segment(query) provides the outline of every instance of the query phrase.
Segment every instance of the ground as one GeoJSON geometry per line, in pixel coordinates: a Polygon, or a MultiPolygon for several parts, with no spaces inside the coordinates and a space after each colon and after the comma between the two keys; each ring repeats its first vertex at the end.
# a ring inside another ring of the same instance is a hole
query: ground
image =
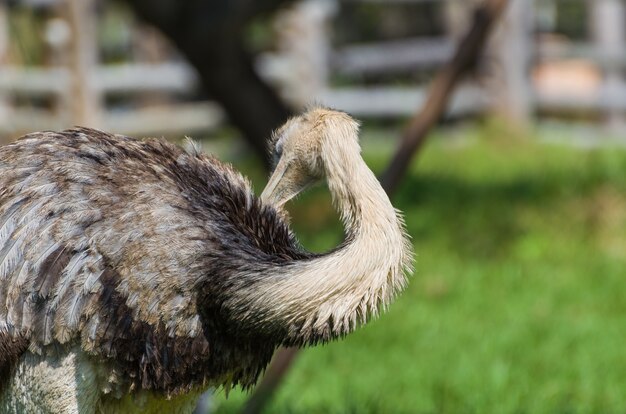
{"type": "MultiPolygon", "coordinates": [[[[459,141],[443,133],[431,140],[393,201],[404,213],[417,253],[417,271],[408,288],[386,315],[342,341],[303,351],[267,413],[617,413],[626,411],[626,156],[626,149],[611,146],[590,150],[559,144],[548,144],[492,126],[464,130],[459,141]]],[[[321,251],[342,239],[324,189],[298,200],[293,208],[293,222],[305,246],[321,251]]],[[[389,157],[390,146],[379,139],[364,141],[367,161],[379,171],[389,157]]],[[[227,401],[221,391],[214,401],[218,413],[238,412],[247,395],[234,390],[227,401]]]]}

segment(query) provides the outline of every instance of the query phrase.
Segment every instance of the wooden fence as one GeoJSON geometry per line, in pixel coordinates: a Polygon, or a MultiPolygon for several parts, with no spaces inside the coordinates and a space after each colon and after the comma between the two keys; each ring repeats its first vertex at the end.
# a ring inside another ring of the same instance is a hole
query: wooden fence
{"type": "MultiPolygon", "coordinates": [[[[5,63],[0,66],[0,134],[14,136],[26,131],[61,128],[74,124],[84,124],[133,135],[181,133],[212,128],[223,122],[223,114],[218,106],[209,102],[193,102],[135,107],[128,110],[116,110],[105,105],[107,96],[118,94],[137,95],[148,93],[188,95],[198,87],[198,79],[193,69],[180,60],[148,64],[99,65],[96,53],[98,46],[93,28],[96,23],[93,0],[25,0],[36,7],[54,7],[60,11],[57,21],[64,21],[69,35],[55,46],[64,57],[61,65],[37,68],[29,68],[7,65],[4,58],[9,40],[6,21],[7,10],[0,4],[0,62],[5,63]],[[56,102],[53,109],[15,106],[11,103],[14,96],[51,98],[56,102]]],[[[496,33],[485,59],[487,76],[468,82],[457,91],[449,112],[449,116],[465,116],[497,111],[524,123],[537,114],[579,112],[597,114],[610,126],[622,126],[626,111],[626,86],[622,73],[626,65],[625,6],[621,0],[590,0],[586,3],[592,35],[588,41],[575,43],[556,36],[538,35],[535,24],[538,15],[548,13],[557,4],[551,0],[512,0],[505,20],[496,33]]],[[[279,13],[276,26],[288,28],[284,33],[278,30],[277,51],[259,57],[258,69],[296,107],[314,100],[347,111],[361,117],[390,117],[411,115],[423,102],[427,84],[413,84],[404,86],[380,85],[373,87],[334,87],[331,82],[332,76],[355,77],[435,70],[450,58],[462,24],[451,17],[445,36],[434,38],[413,38],[375,43],[346,45],[333,50],[328,29],[343,3],[335,0],[304,0],[279,13]]],[[[472,12],[472,0],[342,0],[346,2],[412,3],[440,1],[444,3],[446,15],[459,17],[472,12]]]]}

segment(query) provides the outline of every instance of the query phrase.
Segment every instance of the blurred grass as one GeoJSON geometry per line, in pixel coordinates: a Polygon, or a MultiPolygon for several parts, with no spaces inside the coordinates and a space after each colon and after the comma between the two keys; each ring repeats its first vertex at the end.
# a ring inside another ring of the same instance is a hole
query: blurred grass
{"type": "MultiPolygon", "coordinates": [[[[582,150],[564,146],[540,144],[492,127],[467,131],[462,142],[440,139],[430,142],[393,201],[404,212],[417,254],[417,272],[388,313],[343,340],[302,352],[267,413],[626,413],[626,151],[613,148],[582,150]]],[[[305,246],[319,252],[341,241],[341,229],[323,188],[301,198],[292,207],[292,222],[305,246]]],[[[380,172],[388,157],[392,146],[363,143],[368,163],[380,172]]],[[[222,391],[214,398],[218,413],[238,412],[247,396],[234,390],[226,401],[222,391]]]]}

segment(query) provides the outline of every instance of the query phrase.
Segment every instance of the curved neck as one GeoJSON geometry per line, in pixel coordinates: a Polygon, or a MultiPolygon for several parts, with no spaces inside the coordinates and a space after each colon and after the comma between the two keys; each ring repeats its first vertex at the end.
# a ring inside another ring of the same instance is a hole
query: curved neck
{"type": "Polygon", "coordinates": [[[401,217],[396,212],[378,181],[361,158],[358,142],[354,138],[348,141],[348,145],[334,146],[335,151],[324,151],[324,163],[329,188],[335,205],[338,209],[348,237],[343,245],[330,253],[312,259],[294,262],[289,265],[271,268],[268,277],[254,287],[239,304],[247,303],[250,314],[260,328],[266,323],[275,331],[279,329],[283,344],[296,345],[325,341],[348,333],[372,316],[376,316],[405,284],[404,270],[410,270],[412,255],[401,217]]]}
{"type": "Polygon", "coordinates": [[[369,229],[377,232],[394,233],[402,237],[402,228],[398,225],[396,212],[386,194],[377,179],[360,156],[360,149],[357,143],[347,147],[339,147],[338,150],[325,153],[324,162],[328,186],[334,203],[341,216],[342,221],[348,239],[362,239],[369,242],[373,241],[364,230],[369,229]]]}

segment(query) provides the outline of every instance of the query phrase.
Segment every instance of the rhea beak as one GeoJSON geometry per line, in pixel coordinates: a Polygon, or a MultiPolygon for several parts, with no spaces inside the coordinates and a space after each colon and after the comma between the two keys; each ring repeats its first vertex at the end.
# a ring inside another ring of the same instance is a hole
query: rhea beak
{"type": "Polygon", "coordinates": [[[279,161],[260,197],[263,204],[271,205],[277,208],[282,208],[284,204],[290,200],[303,190],[312,184],[314,180],[295,163],[287,157],[283,156],[279,161]]]}
{"type": "Polygon", "coordinates": [[[287,201],[297,194],[297,192],[293,192],[289,172],[289,162],[283,157],[281,157],[268,182],[260,197],[263,204],[272,205],[279,208],[283,206],[287,201]]]}

